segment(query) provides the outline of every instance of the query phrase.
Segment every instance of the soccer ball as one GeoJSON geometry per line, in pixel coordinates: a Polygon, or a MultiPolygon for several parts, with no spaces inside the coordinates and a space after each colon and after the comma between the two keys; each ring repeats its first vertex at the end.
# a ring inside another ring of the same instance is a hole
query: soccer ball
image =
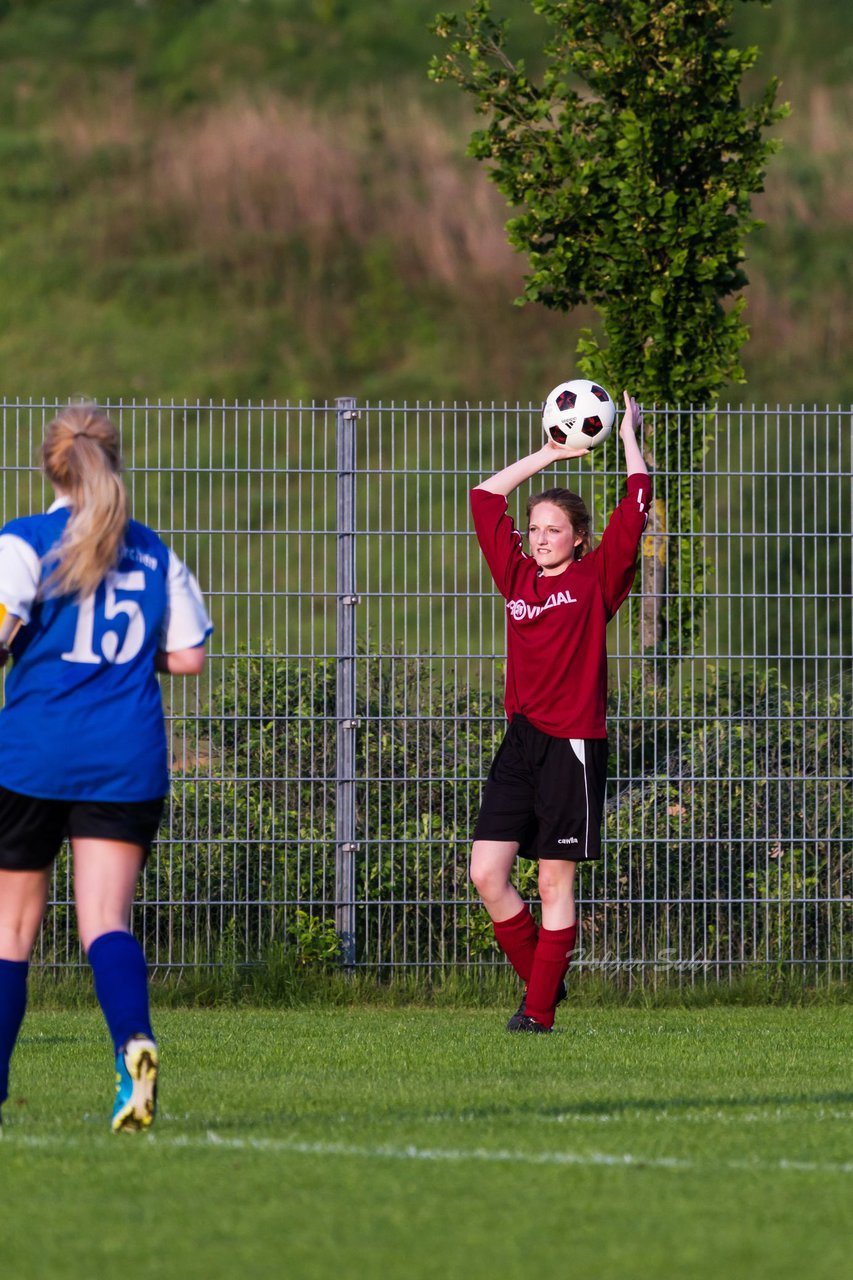
{"type": "Polygon", "coordinates": [[[561,383],[548,394],[543,408],[543,425],[546,436],[558,444],[580,449],[589,449],[609,438],[616,416],[616,408],[612,397],[600,384],[584,379],[576,379],[561,383]]]}

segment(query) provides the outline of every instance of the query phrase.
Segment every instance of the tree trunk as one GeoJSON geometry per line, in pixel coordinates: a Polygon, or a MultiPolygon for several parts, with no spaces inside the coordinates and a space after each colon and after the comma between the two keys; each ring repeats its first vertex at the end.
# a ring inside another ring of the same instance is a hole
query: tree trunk
{"type": "Polygon", "coordinates": [[[662,614],[666,599],[667,559],[666,518],[666,502],[661,496],[653,499],[641,546],[641,579],[642,607],[640,625],[640,652],[656,652],[663,637],[663,623],[662,614]]]}
{"type": "MultiPolygon", "coordinates": [[[[667,542],[667,511],[665,498],[661,495],[653,498],[646,527],[641,544],[641,583],[642,603],[640,625],[640,651],[644,654],[656,654],[664,637],[663,612],[666,600],[668,547],[667,542]]],[[[655,471],[655,458],[651,447],[652,429],[650,424],[646,429],[645,459],[651,473],[655,471]]],[[[652,680],[657,683],[660,676],[657,662],[649,665],[652,680]]]]}

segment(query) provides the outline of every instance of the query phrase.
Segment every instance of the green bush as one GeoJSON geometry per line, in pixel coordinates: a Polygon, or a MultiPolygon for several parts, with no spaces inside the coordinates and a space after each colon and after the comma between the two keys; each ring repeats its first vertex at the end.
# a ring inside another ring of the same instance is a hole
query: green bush
{"type": "MultiPolygon", "coordinates": [[[[633,970],[639,975],[702,973],[716,979],[760,967],[815,966],[826,973],[851,960],[851,870],[842,863],[842,839],[853,823],[849,778],[853,772],[853,743],[843,714],[850,688],[791,688],[776,670],[719,673],[708,667],[703,681],[681,695],[636,679],[626,712],[611,708],[611,780],[605,822],[607,857],[581,873],[582,927],[579,960],[590,968],[633,970]]],[[[336,964],[339,953],[335,924],[335,669],[333,660],[298,660],[264,656],[236,658],[203,729],[211,766],[208,778],[176,779],[169,838],[160,844],[156,904],[144,908],[149,954],[186,963],[253,962],[278,947],[309,968],[336,964]]],[[[468,882],[468,849],[485,772],[504,728],[499,699],[453,686],[429,662],[394,654],[359,657],[355,904],[357,965],[385,971],[499,963],[489,924],[468,882]]],[[[535,866],[521,861],[518,880],[524,893],[535,895],[535,866]]]]}

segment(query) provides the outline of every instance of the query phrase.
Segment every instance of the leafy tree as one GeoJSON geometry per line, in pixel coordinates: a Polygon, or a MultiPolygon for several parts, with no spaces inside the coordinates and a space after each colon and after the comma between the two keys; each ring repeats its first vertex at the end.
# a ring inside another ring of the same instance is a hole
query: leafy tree
{"type": "MultiPolygon", "coordinates": [[[[653,460],[661,477],[699,467],[708,431],[704,413],[691,408],[713,402],[726,382],[744,381],[738,354],[748,334],[742,319],[743,297],[722,305],[745,286],[743,240],[759,224],[750,213],[751,194],[761,190],[765,165],[776,144],[764,134],[787,110],[774,105],[778,82],[771,80],[751,105],[742,104],[739,86],[759,54],[755,48],[737,50],[730,42],[733,0],[529,0],[551,29],[539,84],[508,51],[506,21],[492,18],[489,0],[479,0],[461,16],[439,14],[432,30],[449,43],[445,55],[432,59],[431,77],[458,83],[489,119],[471,138],[470,153],[490,164],[490,174],[515,211],[507,225],[510,243],[526,255],[530,268],[520,302],[537,302],[559,311],[590,303],[601,317],[601,335],[583,329],[577,348],[579,371],[615,388],[630,387],[646,405],[681,405],[674,429],[657,432],[653,460]]],[[[662,485],[644,561],[648,599],[662,598],[666,515],[674,532],[696,534],[696,513],[689,479],[662,485]]],[[[683,599],[695,600],[705,569],[689,536],[674,570],[683,599]]],[[[671,640],[680,646],[689,640],[696,614],[688,604],[670,627],[671,640]]],[[[658,645],[661,618],[645,617],[643,645],[658,645]]]]}

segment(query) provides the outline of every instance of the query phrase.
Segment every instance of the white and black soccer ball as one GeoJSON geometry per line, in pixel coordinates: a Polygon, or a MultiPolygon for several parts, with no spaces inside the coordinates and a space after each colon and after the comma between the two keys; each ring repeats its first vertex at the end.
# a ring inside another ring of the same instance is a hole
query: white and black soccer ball
{"type": "Polygon", "coordinates": [[[543,410],[543,426],[546,436],[558,444],[579,449],[589,449],[605,441],[611,433],[616,416],[616,406],[611,396],[600,384],[584,379],[575,379],[558,384],[547,396],[543,410]]]}

